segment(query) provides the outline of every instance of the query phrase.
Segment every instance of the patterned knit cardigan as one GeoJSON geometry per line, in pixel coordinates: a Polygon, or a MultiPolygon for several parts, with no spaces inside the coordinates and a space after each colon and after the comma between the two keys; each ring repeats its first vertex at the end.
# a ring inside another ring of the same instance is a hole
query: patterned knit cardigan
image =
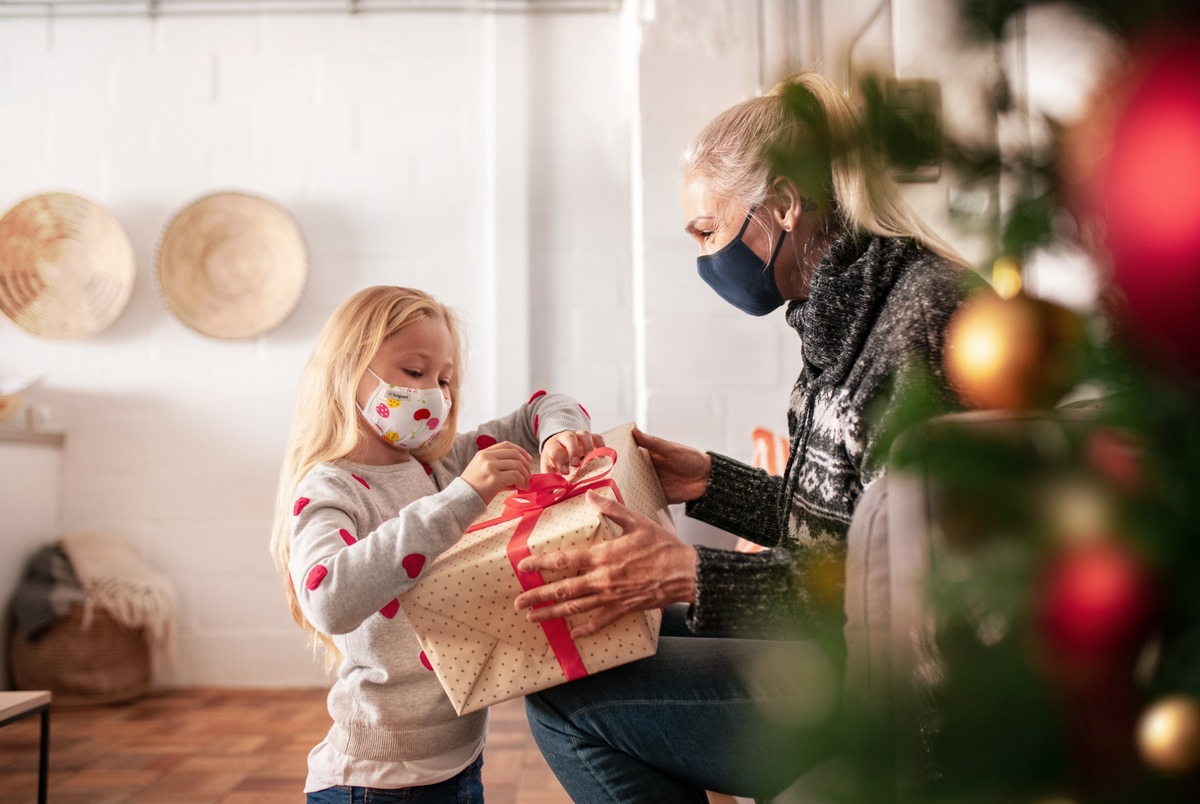
{"type": "Polygon", "coordinates": [[[705,495],[685,506],[687,515],[774,549],[752,554],[699,547],[698,597],[688,612],[688,624],[695,632],[777,631],[808,620],[816,598],[827,599],[832,591],[840,607],[845,539],[852,513],[863,489],[884,472],[876,447],[900,414],[898,401],[916,376],[932,376],[944,410],[958,408],[942,371],[943,336],[950,318],[966,297],[986,286],[976,274],[902,239],[869,236],[836,240],[813,274],[809,299],[790,303],[786,319],[802,338],[803,368],[793,390],[788,413],[790,452],[784,476],[773,476],[722,455],[712,454],[712,471],[705,495]],[[820,568],[837,567],[831,589],[830,573],[820,568]]]}

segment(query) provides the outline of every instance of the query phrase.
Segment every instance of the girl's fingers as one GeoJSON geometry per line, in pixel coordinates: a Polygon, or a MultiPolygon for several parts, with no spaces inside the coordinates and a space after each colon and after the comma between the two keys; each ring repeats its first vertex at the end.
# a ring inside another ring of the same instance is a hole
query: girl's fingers
{"type": "Polygon", "coordinates": [[[508,441],[497,443],[485,448],[481,451],[497,457],[511,457],[518,456],[526,462],[530,462],[532,458],[527,451],[518,445],[508,441]]]}

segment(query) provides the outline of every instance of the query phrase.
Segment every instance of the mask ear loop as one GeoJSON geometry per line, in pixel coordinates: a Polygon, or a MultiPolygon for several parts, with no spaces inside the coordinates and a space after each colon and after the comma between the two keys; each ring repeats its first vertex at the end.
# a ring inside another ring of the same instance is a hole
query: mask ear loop
{"type": "Polygon", "coordinates": [[[734,242],[741,241],[748,226],[753,217],[754,213],[757,208],[757,205],[753,205],[750,209],[737,235],[731,243],[734,242]]]}

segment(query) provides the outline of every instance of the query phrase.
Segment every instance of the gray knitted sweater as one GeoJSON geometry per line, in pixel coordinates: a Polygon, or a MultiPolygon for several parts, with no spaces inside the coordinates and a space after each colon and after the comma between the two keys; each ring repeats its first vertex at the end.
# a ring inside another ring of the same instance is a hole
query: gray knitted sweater
{"type": "Polygon", "coordinates": [[[828,558],[843,558],[849,521],[863,489],[881,474],[884,466],[875,453],[882,436],[900,413],[899,401],[921,363],[931,372],[945,410],[957,407],[942,370],[943,336],[951,315],[968,295],[985,285],[977,275],[916,246],[908,239],[844,236],[834,243],[814,273],[808,300],[791,302],[786,319],[801,337],[804,364],[792,393],[788,415],[790,453],[784,476],[775,476],[715,453],[706,494],[686,506],[687,515],[775,549],[751,554],[700,547],[697,599],[689,612],[689,626],[696,631],[769,631],[790,627],[811,613],[814,587],[829,580],[815,575],[828,558]]]}
{"type": "Polygon", "coordinates": [[[333,724],[327,739],[339,752],[364,759],[394,761],[429,758],[482,739],[487,712],[478,712],[458,717],[431,668],[396,598],[419,581],[432,561],[460,538],[487,506],[460,474],[480,449],[498,441],[512,441],[535,455],[545,439],[562,430],[589,429],[588,418],[579,405],[566,395],[540,393],[512,414],[456,436],[453,448],[444,459],[428,464],[414,460],[386,466],[371,466],[342,461],[316,466],[299,484],[293,510],[289,569],[304,616],[320,631],[331,635],[343,658],[327,701],[333,724]]]}

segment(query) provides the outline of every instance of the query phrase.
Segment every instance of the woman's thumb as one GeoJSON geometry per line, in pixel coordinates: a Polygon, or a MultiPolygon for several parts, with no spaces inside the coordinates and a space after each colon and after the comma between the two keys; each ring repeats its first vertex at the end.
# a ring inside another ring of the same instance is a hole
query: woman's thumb
{"type": "Polygon", "coordinates": [[[634,441],[640,446],[646,448],[650,448],[653,444],[657,443],[660,439],[645,433],[635,426],[631,432],[634,441]]]}

